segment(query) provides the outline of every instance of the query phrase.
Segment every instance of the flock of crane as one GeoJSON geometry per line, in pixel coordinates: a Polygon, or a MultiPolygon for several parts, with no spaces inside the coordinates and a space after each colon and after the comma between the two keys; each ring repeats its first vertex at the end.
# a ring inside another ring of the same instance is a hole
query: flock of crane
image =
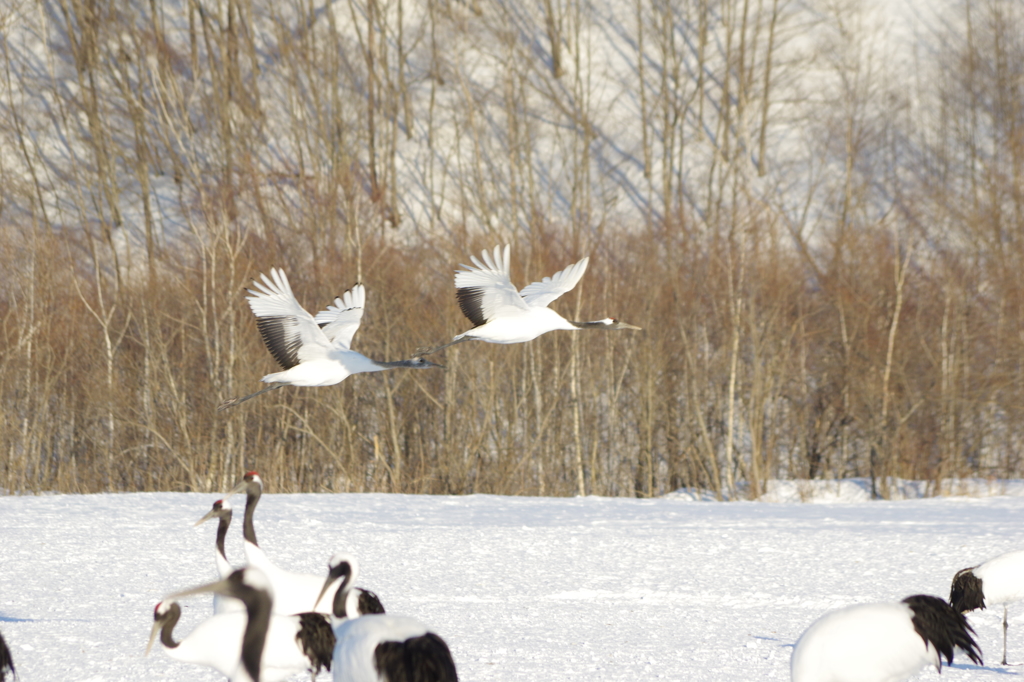
{"type": "Polygon", "coordinates": [[[214,550],[219,581],[171,594],[155,606],[147,655],[158,638],[168,656],[179,661],[212,667],[234,682],[275,682],[308,670],[314,680],[321,669],[332,670],[335,681],[366,682],[379,680],[457,682],[456,668],[446,642],[414,618],[389,616],[374,592],[354,586],[359,571],[355,558],[341,553],[331,557],[326,576],[291,572],[276,565],[258,545],[252,517],[264,489],[259,474],[250,471],[228,495],[247,494],[243,528],[245,567],[235,570],[227,559],[224,546],[233,511],[227,498],[218,500],[196,526],[215,517],[219,520],[214,550]],[[173,631],[181,615],[178,598],[213,592],[213,614],[178,642],[173,631]]]}
{"type": "MultiPolygon", "coordinates": [[[[264,487],[258,474],[250,471],[228,495],[247,494],[243,530],[246,566],[236,570],[228,561],[223,547],[233,514],[228,498],[217,500],[197,525],[214,518],[219,520],[214,553],[219,581],[171,594],[155,606],[147,655],[158,638],[168,657],[215,668],[234,682],[270,682],[308,671],[314,680],[322,668],[332,672],[335,682],[457,682],[457,671],[450,649],[442,638],[414,618],[389,616],[374,592],[354,586],[359,570],[355,558],[341,553],[331,557],[326,576],[292,573],[274,564],[258,545],[252,519],[264,487]],[[178,599],[213,592],[213,614],[178,642],[173,631],[181,615],[178,599]]],[[[250,395],[224,402],[218,409],[234,406],[264,392],[285,386],[325,386],[339,383],[352,374],[398,368],[439,367],[422,357],[470,339],[503,344],[527,342],[551,330],[640,328],[610,318],[586,323],[569,321],[546,306],[576,285],[586,270],[588,257],[517,292],[510,281],[509,246],[487,252],[454,275],[458,303],[474,327],[444,345],[422,350],[413,359],[394,362],[374,361],[349,348],[362,318],[366,290],[359,283],[313,317],[297,303],[284,272],[275,268],[255,282],[247,298],[266,346],[284,370],[261,378],[270,386],[250,395]]],[[[792,682],[900,682],[931,664],[941,673],[942,659],[951,664],[957,647],[975,664],[982,664],[981,652],[964,612],[1003,604],[1003,665],[1007,665],[1007,604],[1024,599],[1024,551],[1015,551],[956,573],[948,602],[929,595],[913,595],[898,603],[862,604],[831,612],[814,622],[798,640],[791,658],[792,682]]],[[[0,682],[16,671],[8,647],[0,635],[0,682]]]]}
{"type": "Polygon", "coordinates": [[[901,682],[910,678],[927,666],[934,666],[941,674],[942,658],[951,665],[955,649],[961,649],[973,663],[982,665],[981,649],[974,638],[975,633],[963,613],[1000,604],[1004,605],[1002,665],[1006,665],[1007,604],[1024,599],[1024,550],[1001,555],[982,564],[959,571],[954,576],[948,603],[938,597],[922,594],[910,596],[898,603],[859,604],[828,613],[812,623],[797,642],[791,658],[791,678],[793,682],[901,682]]]}
{"type": "Polygon", "coordinates": [[[235,406],[267,391],[290,385],[303,387],[335,385],[354,374],[401,368],[421,369],[441,366],[422,357],[470,340],[501,344],[523,343],[554,330],[604,329],[608,330],[641,328],[610,318],[585,322],[570,321],[548,308],[549,304],[575,287],[585,272],[589,261],[586,257],[549,277],[517,290],[510,281],[510,246],[482,252],[482,260],[472,255],[473,266],[464,266],[455,275],[456,296],[462,312],[475,326],[446,344],[421,350],[411,360],[375,361],[351,349],[351,341],[361,322],[365,301],[365,287],[359,283],[314,316],[301,307],[295,298],[285,273],[276,267],[254,284],[247,299],[267,348],[284,370],[261,378],[269,386],[252,394],[223,402],[217,410],[235,406]]]}

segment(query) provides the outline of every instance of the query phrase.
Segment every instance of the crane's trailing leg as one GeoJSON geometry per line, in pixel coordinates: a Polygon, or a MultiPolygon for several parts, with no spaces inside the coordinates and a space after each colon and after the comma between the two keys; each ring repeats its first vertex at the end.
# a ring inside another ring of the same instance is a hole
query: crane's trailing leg
{"type": "Polygon", "coordinates": [[[271,385],[256,392],[240,398],[234,398],[226,400],[217,407],[217,411],[221,411],[230,407],[234,407],[241,403],[251,399],[263,393],[284,387],[286,384],[281,383],[271,385]]]}
{"type": "Polygon", "coordinates": [[[420,357],[432,354],[449,347],[463,342],[473,340],[473,337],[469,336],[462,336],[454,340],[445,344],[431,348],[418,348],[414,356],[420,357]]]}

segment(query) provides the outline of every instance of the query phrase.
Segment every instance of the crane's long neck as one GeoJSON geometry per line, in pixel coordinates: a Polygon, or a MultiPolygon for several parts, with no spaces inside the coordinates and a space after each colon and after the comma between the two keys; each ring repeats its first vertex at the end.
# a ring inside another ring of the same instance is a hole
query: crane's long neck
{"type": "Polygon", "coordinates": [[[346,574],[343,578],[335,594],[332,609],[334,616],[338,619],[354,618],[359,616],[357,604],[355,599],[348,599],[352,593],[350,588],[352,583],[352,574],[346,574]]]}
{"type": "Polygon", "coordinates": [[[420,367],[423,365],[413,360],[387,361],[381,361],[371,360],[373,367],[363,371],[382,371],[396,368],[411,367],[420,367]]]}
{"type": "Polygon", "coordinates": [[[252,486],[247,492],[247,497],[243,525],[243,535],[245,540],[258,547],[255,531],[254,532],[253,518],[254,512],[259,500],[261,493],[257,486],[252,486]]]}
{"type": "Polygon", "coordinates": [[[180,643],[173,640],[173,631],[181,616],[181,610],[178,604],[174,602],[169,609],[160,631],[160,640],[164,647],[171,649],[177,648],[180,643]]]}
{"type": "Polygon", "coordinates": [[[225,541],[226,535],[232,519],[232,513],[229,511],[220,516],[216,540],[216,544],[217,550],[226,562],[225,541]]]}
{"type": "Polygon", "coordinates": [[[272,610],[272,600],[266,592],[260,591],[254,591],[250,594],[240,596],[246,607],[248,619],[242,642],[241,661],[245,670],[254,681],[258,681],[260,677],[261,661],[269,627],[272,610]]]}

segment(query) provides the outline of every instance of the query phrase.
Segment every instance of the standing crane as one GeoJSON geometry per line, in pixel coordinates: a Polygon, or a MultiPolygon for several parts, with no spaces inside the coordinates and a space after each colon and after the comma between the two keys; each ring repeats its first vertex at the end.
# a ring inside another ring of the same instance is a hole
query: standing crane
{"type": "MultiPolygon", "coordinates": [[[[197,527],[213,517],[219,519],[215,545],[215,562],[219,578],[226,579],[235,569],[227,560],[225,550],[225,540],[232,518],[232,507],[226,499],[221,499],[214,502],[210,511],[193,525],[197,527]]],[[[224,597],[214,593],[214,613],[221,613],[244,610],[243,606],[238,600],[224,597]]]]}
{"type": "Polygon", "coordinates": [[[988,606],[1002,604],[1004,608],[1003,629],[1003,655],[1001,663],[1007,666],[1007,605],[1024,599],[1024,549],[1003,554],[976,566],[960,570],[954,577],[951,587],[950,604],[959,614],[978,609],[984,609],[988,606]]]}
{"type": "MultiPolygon", "coordinates": [[[[262,480],[257,472],[251,471],[246,473],[242,480],[228,495],[246,492],[246,504],[243,522],[244,551],[248,565],[260,569],[272,586],[275,594],[274,612],[281,614],[315,611],[325,614],[331,614],[331,602],[320,603],[323,581],[320,576],[289,571],[278,567],[258,545],[253,522],[254,513],[263,491],[262,480]]],[[[384,613],[384,609],[376,594],[371,591],[360,588],[354,588],[360,613],[384,613]]]]}
{"type": "Polygon", "coordinates": [[[456,296],[463,314],[475,325],[472,329],[454,337],[451,342],[418,352],[419,356],[431,354],[453,345],[472,340],[503,344],[523,343],[532,340],[545,333],[556,330],[603,329],[629,329],[638,330],[642,328],[612,318],[583,322],[569,321],[546,306],[575,287],[585,272],[589,261],[589,256],[538,282],[533,282],[517,292],[510,280],[510,246],[494,247],[493,254],[485,250],[482,254],[482,261],[475,256],[470,256],[474,266],[461,265],[465,269],[455,272],[456,296]]]}
{"type": "Polygon", "coordinates": [[[333,677],[335,682],[458,682],[457,671],[449,649],[445,641],[416,619],[379,614],[361,615],[351,586],[357,576],[358,568],[354,558],[337,553],[329,563],[329,573],[320,594],[321,599],[336,581],[340,581],[332,601],[332,612],[336,642],[333,654],[333,677]]]}
{"type": "MultiPolygon", "coordinates": [[[[154,611],[154,623],[146,651],[147,655],[158,634],[168,655],[178,660],[213,667],[227,676],[233,682],[265,682],[290,677],[297,670],[289,670],[282,678],[275,674],[261,675],[263,669],[286,667],[298,657],[299,670],[306,669],[312,657],[294,655],[300,650],[301,633],[289,621],[280,629],[280,634],[267,637],[276,624],[272,615],[273,591],[264,574],[257,569],[248,567],[233,572],[228,578],[170,595],[157,605],[154,611]],[[240,600],[245,606],[245,612],[218,614],[201,623],[181,642],[173,641],[173,629],[182,611],[175,600],[182,597],[210,592],[240,600]],[[274,649],[283,649],[285,655],[281,656],[274,649]]],[[[283,618],[300,619],[299,615],[277,618],[278,623],[283,618]]]]}
{"type": "Polygon", "coordinates": [[[226,400],[218,407],[218,411],[235,406],[265,392],[288,385],[305,387],[334,385],[354,374],[401,368],[421,369],[440,366],[417,357],[407,360],[386,362],[373,360],[349,348],[361,321],[365,302],[365,287],[358,283],[314,317],[298,304],[284,271],[272,267],[269,277],[262,273],[262,281],[254,281],[247,298],[265,345],[284,371],[264,375],[260,381],[271,385],[246,396],[226,400]]]}

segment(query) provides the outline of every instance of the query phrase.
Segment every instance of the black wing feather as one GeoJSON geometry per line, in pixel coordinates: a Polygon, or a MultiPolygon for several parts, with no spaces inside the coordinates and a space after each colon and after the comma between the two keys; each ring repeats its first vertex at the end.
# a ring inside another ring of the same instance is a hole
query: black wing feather
{"type": "Polygon", "coordinates": [[[301,342],[297,330],[297,320],[291,316],[258,317],[257,322],[259,331],[268,350],[283,369],[287,370],[299,364],[298,352],[301,347],[301,342]]]}
{"type": "Polygon", "coordinates": [[[442,638],[435,634],[429,632],[422,636],[412,638],[399,642],[383,642],[375,648],[375,666],[382,679],[392,682],[458,682],[457,672],[448,647],[442,638]]]}
{"type": "Polygon", "coordinates": [[[484,316],[482,308],[482,302],[485,290],[481,287],[464,287],[456,290],[457,300],[464,315],[473,323],[474,327],[478,327],[484,325],[487,321],[484,316]]]}

